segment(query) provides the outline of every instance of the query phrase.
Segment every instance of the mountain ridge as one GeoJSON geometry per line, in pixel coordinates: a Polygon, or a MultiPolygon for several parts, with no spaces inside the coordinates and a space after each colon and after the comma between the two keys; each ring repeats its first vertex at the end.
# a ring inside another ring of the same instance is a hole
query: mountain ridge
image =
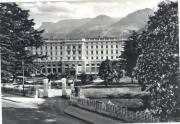
{"type": "Polygon", "coordinates": [[[144,28],[147,23],[149,16],[152,16],[154,12],[153,11],[152,9],[146,8],[144,9],[135,11],[135,12],[129,14],[123,18],[113,18],[106,15],[99,15],[94,18],[73,19],[61,20],[55,23],[47,22],[43,22],[39,29],[37,30],[44,29],[45,29],[45,33],[43,35],[44,38],[50,38],[69,39],[77,39],[85,37],[93,38],[96,37],[126,37],[129,35],[129,31],[133,30],[137,31],[144,28]]]}

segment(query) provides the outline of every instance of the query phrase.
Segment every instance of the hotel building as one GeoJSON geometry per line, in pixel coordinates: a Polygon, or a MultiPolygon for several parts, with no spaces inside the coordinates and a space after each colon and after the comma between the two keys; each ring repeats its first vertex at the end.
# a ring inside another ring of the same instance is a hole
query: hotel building
{"type": "Polygon", "coordinates": [[[45,41],[44,45],[36,49],[37,48],[32,48],[33,55],[37,53],[42,55],[46,55],[49,57],[42,59],[38,59],[36,62],[40,63],[42,65],[42,69],[41,70],[36,72],[36,74],[43,74],[47,75],[53,73],[63,73],[68,72],[66,71],[73,68],[76,70],[76,74],[82,74],[80,73],[84,72],[87,74],[98,74],[99,68],[101,62],[108,58],[108,59],[113,60],[117,60],[123,50],[123,47],[124,39],[110,38],[82,38],[84,39],[74,40],[57,40],[53,39],[53,40],[49,39],[45,41]]]}

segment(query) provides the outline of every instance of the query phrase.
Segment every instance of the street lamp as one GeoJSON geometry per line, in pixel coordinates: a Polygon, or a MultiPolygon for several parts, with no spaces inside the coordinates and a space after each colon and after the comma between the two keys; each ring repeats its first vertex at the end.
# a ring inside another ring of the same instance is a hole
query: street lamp
{"type": "Polygon", "coordinates": [[[22,60],[22,65],[23,77],[23,96],[25,96],[24,87],[24,60],[22,60]]]}
{"type": "MultiPolygon", "coordinates": [[[[22,65],[23,77],[23,96],[25,96],[24,83],[25,82],[24,75],[24,59],[22,59],[22,65]]],[[[29,50],[27,49],[29,48],[25,47],[25,51],[29,50]]]]}

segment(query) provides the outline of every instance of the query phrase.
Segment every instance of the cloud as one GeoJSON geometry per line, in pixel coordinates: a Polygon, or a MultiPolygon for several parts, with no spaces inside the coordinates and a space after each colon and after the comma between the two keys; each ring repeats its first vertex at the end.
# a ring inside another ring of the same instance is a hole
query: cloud
{"type": "Polygon", "coordinates": [[[63,0],[65,1],[55,2],[36,2],[22,3],[18,3],[21,8],[25,9],[29,9],[31,18],[35,18],[34,19],[38,26],[43,22],[55,22],[59,20],[65,19],[80,18],[92,18],[98,15],[103,14],[113,17],[123,17],[132,12],[141,9],[148,8],[152,8],[156,6],[157,6],[158,2],[163,1],[161,0],[73,0],[67,1],[69,0],[63,0]]]}

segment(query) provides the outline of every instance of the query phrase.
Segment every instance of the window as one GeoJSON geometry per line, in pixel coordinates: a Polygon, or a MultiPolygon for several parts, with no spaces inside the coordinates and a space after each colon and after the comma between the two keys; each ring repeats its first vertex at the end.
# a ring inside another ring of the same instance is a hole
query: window
{"type": "Polygon", "coordinates": [[[43,68],[42,71],[42,73],[45,73],[45,68],[43,68]]]}
{"type": "Polygon", "coordinates": [[[76,48],[74,44],[73,47],[74,50],[76,48]]]}
{"type": "Polygon", "coordinates": [[[95,64],[92,64],[92,66],[95,66],[95,64]]]}
{"type": "Polygon", "coordinates": [[[86,66],[89,66],[89,64],[86,64],[86,66]]]}
{"type": "Polygon", "coordinates": [[[103,51],[101,51],[101,54],[103,54],[103,51]]]}
{"type": "Polygon", "coordinates": [[[95,58],[98,59],[98,56],[95,58]]]}
{"type": "Polygon", "coordinates": [[[55,46],[56,51],[57,50],[57,46],[55,46]]]}
{"type": "Polygon", "coordinates": [[[79,54],[81,54],[81,51],[78,51],[79,54]]]}
{"type": "Polygon", "coordinates": [[[73,61],[74,60],[77,58],[73,57],[73,61]]]}
{"type": "Polygon", "coordinates": [[[116,50],[116,54],[118,54],[118,50],[116,50]]]}
{"type": "Polygon", "coordinates": [[[113,56],[111,56],[111,59],[113,59],[113,56]]]}
{"type": "Polygon", "coordinates": [[[81,49],[81,45],[77,46],[80,48],[78,49],[81,49]]]}
{"type": "Polygon", "coordinates": [[[113,45],[111,45],[111,48],[113,48],[113,45]]]}
{"type": "Polygon", "coordinates": [[[62,72],[62,69],[60,68],[58,68],[58,72],[62,72]]]}
{"type": "Polygon", "coordinates": [[[59,53],[62,55],[62,52],[59,53]]]}
{"type": "Polygon", "coordinates": [[[78,66],[81,66],[81,64],[78,64],[78,66]]]}
{"type": "Polygon", "coordinates": [[[101,48],[103,48],[103,45],[101,45],[101,48]]]}
{"type": "Polygon", "coordinates": [[[70,53],[70,51],[67,51],[68,56],[70,53]]]}
{"type": "Polygon", "coordinates": [[[113,50],[111,50],[111,54],[113,54],[113,50]]]}
{"type": "Polygon", "coordinates": [[[118,48],[118,45],[116,45],[116,48],[118,48]]]}
{"type": "Polygon", "coordinates": [[[68,44],[67,49],[70,49],[70,45],[69,46],[68,44]]]}
{"type": "Polygon", "coordinates": [[[51,68],[48,68],[48,73],[52,72],[51,71],[51,68]]]}
{"type": "Polygon", "coordinates": [[[88,46],[85,47],[88,49],[88,46]]]}
{"type": "Polygon", "coordinates": [[[96,51],[96,54],[98,54],[98,51],[96,51]]]}
{"type": "Polygon", "coordinates": [[[75,55],[76,51],[73,51],[73,55],[75,55]]]}
{"type": "Polygon", "coordinates": [[[88,57],[85,58],[88,59],[88,57]]]}
{"type": "Polygon", "coordinates": [[[93,46],[90,47],[93,49],[93,46]]]}
{"type": "Polygon", "coordinates": [[[108,50],[107,49],[106,54],[108,54],[108,50]]]}
{"type": "Polygon", "coordinates": [[[101,56],[101,59],[103,59],[103,56],[101,56]]]}
{"type": "Polygon", "coordinates": [[[91,54],[93,54],[93,51],[91,51],[91,54]]]}
{"type": "Polygon", "coordinates": [[[81,60],[81,57],[79,57],[79,60],[81,60]]]}
{"type": "Polygon", "coordinates": [[[56,73],[56,68],[53,68],[53,73],[56,73]]]}
{"type": "Polygon", "coordinates": [[[50,46],[51,51],[52,50],[52,46],[50,46]]]}
{"type": "Polygon", "coordinates": [[[96,45],[96,48],[98,48],[98,45],[96,45]]]}
{"type": "Polygon", "coordinates": [[[68,57],[68,60],[70,60],[70,57],[68,57]]]}
{"type": "Polygon", "coordinates": [[[62,45],[60,48],[62,49],[62,45]]]}
{"type": "Polygon", "coordinates": [[[88,51],[86,51],[87,56],[88,55],[88,51]]]}
{"type": "Polygon", "coordinates": [[[91,57],[92,60],[95,58],[91,57]]]}
{"type": "Polygon", "coordinates": [[[106,45],[106,48],[108,48],[108,45],[106,45]]]}

